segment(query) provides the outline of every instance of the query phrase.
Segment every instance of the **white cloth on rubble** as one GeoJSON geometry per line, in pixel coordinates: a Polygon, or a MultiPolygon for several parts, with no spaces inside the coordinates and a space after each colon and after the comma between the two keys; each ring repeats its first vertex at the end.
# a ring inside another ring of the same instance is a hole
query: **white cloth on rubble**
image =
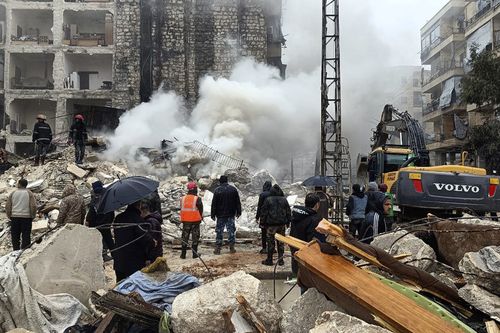
{"type": "Polygon", "coordinates": [[[65,294],[43,295],[30,287],[26,274],[22,265],[16,262],[16,260],[22,251],[15,251],[0,258],[0,332],[5,332],[15,328],[23,328],[39,332],[63,332],[66,328],[75,325],[82,314],[88,311],[85,306],[78,301],[75,297],[65,294]]]}

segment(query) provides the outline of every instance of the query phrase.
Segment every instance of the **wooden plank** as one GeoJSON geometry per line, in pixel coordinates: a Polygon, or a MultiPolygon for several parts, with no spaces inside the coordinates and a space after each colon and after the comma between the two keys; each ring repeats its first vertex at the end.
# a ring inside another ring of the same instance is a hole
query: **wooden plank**
{"type": "Polygon", "coordinates": [[[117,319],[118,321],[118,317],[113,311],[109,311],[105,316],[99,325],[94,333],[107,333],[111,332],[116,321],[117,319]]]}
{"type": "MultiPolygon", "coordinates": [[[[297,252],[295,256],[301,265],[317,278],[325,281],[343,297],[347,297],[392,327],[398,332],[426,332],[430,333],[449,332],[462,332],[432,313],[418,306],[415,302],[382,283],[341,256],[329,255],[322,254],[318,244],[310,244],[297,252]]],[[[320,290],[334,300],[337,296],[328,291],[320,290]]]]}
{"type": "Polygon", "coordinates": [[[490,321],[485,322],[487,332],[490,333],[500,333],[500,330],[498,326],[495,321],[492,320],[490,321]]]}
{"type": "Polygon", "coordinates": [[[286,244],[293,248],[298,249],[300,249],[308,244],[304,241],[293,237],[291,236],[284,236],[280,234],[275,234],[275,239],[278,241],[286,244]]]}
{"type": "Polygon", "coordinates": [[[267,333],[267,331],[264,325],[260,319],[257,316],[245,298],[241,295],[237,295],[236,298],[239,304],[240,304],[240,308],[243,314],[245,314],[247,318],[255,327],[259,333],[267,333]]]}

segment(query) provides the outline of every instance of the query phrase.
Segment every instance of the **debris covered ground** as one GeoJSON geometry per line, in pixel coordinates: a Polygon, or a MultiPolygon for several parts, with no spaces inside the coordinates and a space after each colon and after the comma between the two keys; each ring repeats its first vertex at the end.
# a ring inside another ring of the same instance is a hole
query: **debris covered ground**
{"type": "MultiPolygon", "coordinates": [[[[276,283],[283,284],[283,280],[291,277],[290,258],[286,258],[284,266],[271,267],[260,264],[265,255],[260,254],[260,229],[254,219],[259,194],[265,180],[277,181],[267,171],[262,170],[252,174],[248,169],[229,169],[225,173],[240,192],[244,214],[237,220],[237,253],[231,255],[225,246],[221,255],[214,255],[215,222],[210,219],[211,192],[217,185],[216,177],[207,174],[197,179],[205,209],[201,230],[202,243],[199,249],[203,259],[180,259],[179,199],[184,195],[188,177],[181,175],[160,180],[159,192],[162,203],[165,263],[153,263],[154,268],[120,284],[122,289],[134,289],[134,283],[144,283],[164,301],[161,309],[145,302],[151,294],[132,293],[126,297],[117,291],[112,261],[102,262],[100,234],[96,230],[78,225],[68,225],[52,229],[64,185],[73,182],[88,203],[92,181],[101,180],[105,185],[132,174],[126,165],[102,161],[97,158],[80,166],[72,164],[73,152],[70,148],[54,155],[44,166],[34,167],[23,161],[0,176],[0,205],[4,208],[6,199],[21,175],[28,179],[30,189],[35,193],[41,212],[34,223],[32,240],[42,237],[24,252],[12,253],[6,216],[1,217],[0,247],[3,263],[1,271],[2,286],[13,285],[13,289],[0,304],[0,332],[22,327],[35,332],[62,331],[60,327],[73,325],[114,328],[118,332],[127,332],[132,324],[152,331],[158,331],[158,326],[170,328],[172,332],[252,332],[264,327],[266,332],[387,332],[391,329],[382,322],[365,322],[350,308],[343,308],[327,297],[324,290],[312,288],[286,306],[278,302],[283,295],[273,296],[273,290],[264,280],[279,279],[276,283]],[[30,307],[20,311],[8,306],[18,301],[30,307]],[[44,315],[43,308],[51,308],[53,314],[50,318],[44,315]],[[192,276],[191,284],[178,282],[192,276]],[[166,316],[162,308],[172,308],[170,315],[166,316]],[[120,322],[119,318],[128,318],[128,326],[120,322]],[[67,314],[66,308],[72,308],[72,315],[67,314]]],[[[396,256],[402,256],[401,261],[427,272],[457,292],[469,311],[481,312],[481,320],[500,321],[500,223],[467,216],[457,221],[448,221],[431,217],[418,225],[397,226],[401,230],[377,236],[372,244],[396,256]]],[[[352,265],[363,271],[369,270],[392,281],[405,283],[395,275],[348,254],[343,257],[346,265],[352,265]]],[[[299,184],[282,186],[291,204],[302,203],[308,190],[299,184]]],[[[460,316],[475,331],[486,332],[484,325],[460,316]]]]}

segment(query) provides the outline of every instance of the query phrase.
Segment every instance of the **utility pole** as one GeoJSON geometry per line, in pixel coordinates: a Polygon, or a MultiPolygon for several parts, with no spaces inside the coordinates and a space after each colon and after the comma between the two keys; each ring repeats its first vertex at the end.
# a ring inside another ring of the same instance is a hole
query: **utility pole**
{"type": "Polygon", "coordinates": [[[341,127],[341,93],[340,70],[339,0],[322,0],[322,56],[321,91],[321,166],[320,171],[322,176],[331,177],[336,183],[333,196],[334,202],[334,212],[332,217],[333,223],[340,224],[343,222],[343,192],[342,163],[343,151],[341,127]]]}

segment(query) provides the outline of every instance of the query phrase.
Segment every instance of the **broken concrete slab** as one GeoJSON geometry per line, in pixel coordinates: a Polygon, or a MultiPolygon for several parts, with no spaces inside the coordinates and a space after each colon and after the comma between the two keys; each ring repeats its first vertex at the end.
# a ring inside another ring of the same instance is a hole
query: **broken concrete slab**
{"type": "Polygon", "coordinates": [[[500,223],[488,220],[472,219],[461,219],[458,223],[454,221],[440,221],[431,225],[431,229],[436,240],[439,257],[443,259],[448,264],[457,269],[459,263],[467,252],[475,252],[487,246],[494,245],[500,245],[500,223]],[[453,230],[457,232],[441,232],[441,230],[453,230]]]}
{"type": "Polygon", "coordinates": [[[478,285],[497,295],[500,295],[500,246],[488,246],[476,252],[467,252],[459,264],[459,268],[464,274],[464,279],[469,283],[478,285]]]}
{"type": "Polygon", "coordinates": [[[105,276],[103,267],[101,234],[97,230],[80,225],[72,224],[67,224],[51,234],[39,244],[25,251],[20,259],[25,268],[26,274],[31,285],[34,289],[43,294],[67,293],[75,297],[84,304],[88,305],[91,292],[105,287],[105,276]]]}
{"type": "Polygon", "coordinates": [[[76,164],[68,163],[67,168],[66,170],[70,173],[79,178],[84,178],[90,172],[77,166],[76,164]]]}
{"type": "Polygon", "coordinates": [[[472,305],[478,309],[491,316],[491,318],[497,321],[500,321],[500,297],[491,293],[484,289],[476,285],[469,284],[459,289],[458,292],[461,298],[472,305]]]}
{"type": "Polygon", "coordinates": [[[310,329],[314,328],[316,319],[323,313],[329,311],[344,311],[334,303],[330,301],[321,293],[314,288],[310,288],[294,302],[288,310],[284,314],[281,323],[281,333],[307,333],[310,329]]]}
{"type": "Polygon", "coordinates": [[[256,193],[260,193],[262,190],[263,186],[266,181],[271,181],[272,184],[276,184],[277,182],[275,178],[268,171],[264,169],[263,169],[252,175],[249,181],[250,182],[246,187],[248,191],[256,193]]]}
{"type": "Polygon", "coordinates": [[[87,154],[89,155],[85,156],[85,160],[88,162],[93,163],[93,162],[97,162],[99,161],[99,157],[93,154],[87,154]]]}
{"type": "Polygon", "coordinates": [[[401,261],[404,262],[409,262],[410,265],[426,270],[430,268],[433,264],[433,261],[423,259],[425,258],[436,259],[436,255],[433,249],[423,241],[411,234],[407,234],[405,230],[378,236],[372,241],[371,245],[378,247],[388,252],[393,255],[404,254],[411,254],[411,256],[401,261]]]}
{"type": "Polygon", "coordinates": [[[357,333],[361,332],[366,333],[390,333],[390,331],[378,326],[369,324],[357,318],[338,311],[334,311],[332,312],[325,312],[318,317],[315,327],[308,332],[311,333],[357,333]]]}
{"type": "Polygon", "coordinates": [[[244,296],[256,314],[262,321],[266,327],[269,333],[275,332],[279,332],[279,325],[282,315],[282,311],[280,307],[269,292],[264,287],[258,279],[242,271],[240,271],[226,277],[218,279],[179,295],[175,299],[172,306],[172,329],[177,333],[203,332],[208,333],[219,333],[224,324],[223,312],[230,310],[236,311],[238,304],[235,296],[240,295],[244,296]]]}

